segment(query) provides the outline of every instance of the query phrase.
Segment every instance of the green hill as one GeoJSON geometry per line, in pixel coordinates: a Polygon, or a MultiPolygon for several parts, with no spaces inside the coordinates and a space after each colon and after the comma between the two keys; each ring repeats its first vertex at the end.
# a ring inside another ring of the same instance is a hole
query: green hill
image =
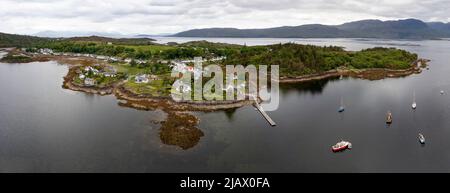
{"type": "Polygon", "coordinates": [[[0,47],[27,47],[40,44],[46,42],[50,40],[51,39],[46,38],[42,38],[33,36],[20,35],[1,33],[0,31],[0,47]]]}

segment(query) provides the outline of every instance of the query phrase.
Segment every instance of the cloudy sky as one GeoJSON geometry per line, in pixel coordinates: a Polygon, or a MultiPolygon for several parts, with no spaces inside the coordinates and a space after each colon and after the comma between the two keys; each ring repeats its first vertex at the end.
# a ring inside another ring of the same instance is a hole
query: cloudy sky
{"type": "Polygon", "coordinates": [[[345,22],[363,19],[376,19],[387,20],[394,19],[415,18],[427,21],[437,21],[450,22],[448,11],[450,4],[450,0],[313,0],[185,0],[52,0],[0,0],[0,31],[8,33],[31,34],[46,30],[59,31],[74,31],[103,32],[129,34],[149,34],[172,33],[195,28],[218,27],[259,28],[316,23],[327,24],[340,24],[345,22]]]}

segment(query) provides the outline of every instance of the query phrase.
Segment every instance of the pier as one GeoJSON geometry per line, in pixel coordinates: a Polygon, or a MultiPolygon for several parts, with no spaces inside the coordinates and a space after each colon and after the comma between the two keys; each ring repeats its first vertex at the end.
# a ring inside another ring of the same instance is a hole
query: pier
{"type": "Polygon", "coordinates": [[[260,105],[258,102],[257,98],[253,96],[253,98],[255,102],[255,106],[257,109],[268,122],[271,126],[276,126],[276,124],[269,116],[260,105]]]}

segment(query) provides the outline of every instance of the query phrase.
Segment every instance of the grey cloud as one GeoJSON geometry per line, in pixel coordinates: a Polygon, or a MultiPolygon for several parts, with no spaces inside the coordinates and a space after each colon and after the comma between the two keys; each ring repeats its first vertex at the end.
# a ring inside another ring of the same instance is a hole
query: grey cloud
{"type": "Polygon", "coordinates": [[[192,28],[209,27],[224,27],[257,28],[287,25],[298,25],[311,23],[338,24],[354,20],[365,19],[393,19],[416,18],[428,21],[449,21],[448,10],[450,6],[450,1],[446,0],[330,0],[250,0],[246,1],[240,0],[136,0],[132,1],[116,0],[0,0],[0,31],[15,33],[32,33],[42,30],[56,30],[65,31],[69,30],[84,31],[120,31],[124,33],[158,33],[175,32],[192,28]]]}

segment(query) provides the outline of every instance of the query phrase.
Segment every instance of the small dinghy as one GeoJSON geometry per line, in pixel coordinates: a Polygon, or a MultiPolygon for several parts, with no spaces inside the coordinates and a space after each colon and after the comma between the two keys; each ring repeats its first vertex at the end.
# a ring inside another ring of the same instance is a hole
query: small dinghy
{"type": "Polygon", "coordinates": [[[336,145],[332,146],[332,151],[334,152],[338,152],[343,151],[347,149],[351,149],[352,148],[352,144],[350,142],[346,141],[341,140],[343,141],[337,143],[336,145]]]}
{"type": "Polygon", "coordinates": [[[339,113],[341,113],[345,111],[345,108],[343,103],[343,99],[341,97],[341,104],[338,110],[339,113]]]}
{"type": "Polygon", "coordinates": [[[417,105],[415,97],[415,91],[413,94],[413,98],[412,109],[416,109],[417,107],[417,105]]]}
{"type": "Polygon", "coordinates": [[[425,144],[425,138],[420,132],[419,134],[419,141],[421,144],[425,144]]]}
{"type": "Polygon", "coordinates": [[[387,114],[386,121],[387,124],[391,124],[393,120],[392,115],[393,114],[389,111],[387,114]]]}
{"type": "Polygon", "coordinates": [[[412,105],[412,109],[416,109],[417,107],[417,106],[416,102],[413,102],[412,105]]]}

